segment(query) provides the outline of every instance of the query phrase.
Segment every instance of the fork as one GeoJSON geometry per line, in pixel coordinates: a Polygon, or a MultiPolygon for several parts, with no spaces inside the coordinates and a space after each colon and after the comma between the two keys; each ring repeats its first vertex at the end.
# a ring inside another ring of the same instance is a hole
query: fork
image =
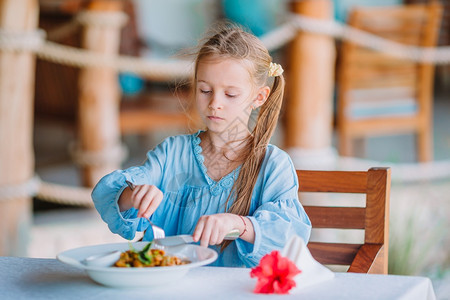
{"type": "MultiPolygon", "coordinates": [[[[165,238],[165,233],[164,229],[156,225],[148,219],[149,224],[150,223],[153,233],[154,240],[155,239],[160,239],[165,238]]],[[[131,190],[133,190],[135,189],[135,185],[131,182],[127,180],[126,179],[126,183],[131,190]]],[[[143,238],[142,238],[138,241],[142,241],[143,238]]],[[[146,231],[146,229],[144,232],[144,236],[146,231]]]]}

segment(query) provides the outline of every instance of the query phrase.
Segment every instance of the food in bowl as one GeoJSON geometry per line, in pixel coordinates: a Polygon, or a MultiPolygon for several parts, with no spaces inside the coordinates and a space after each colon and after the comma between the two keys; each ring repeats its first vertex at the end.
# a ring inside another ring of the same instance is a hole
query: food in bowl
{"type": "Polygon", "coordinates": [[[181,265],[190,263],[190,260],[182,259],[176,256],[166,255],[165,251],[160,249],[151,249],[152,242],[150,242],[139,252],[130,245],[130,250],[121,253],[119,258],[114,264],[115,267],[121,267],[125,268],[132,267],[159,267],[181,265]]]}

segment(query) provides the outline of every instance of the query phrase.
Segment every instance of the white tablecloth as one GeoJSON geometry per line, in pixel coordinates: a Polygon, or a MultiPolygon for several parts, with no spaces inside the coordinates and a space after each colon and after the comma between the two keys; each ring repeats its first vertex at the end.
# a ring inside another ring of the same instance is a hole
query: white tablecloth
{"type": "Polygon", "coordinates": [[[264,295],[251,293],[257,280],[249,276],[250,269],[205,267],[193,269],[179,281],[156,288],[126,289],[118,289],[102,286],[92,281],[84,271],[64,264],[54,259],[46,259],[7,257],[0,257],[0,299],[149,299],[284,299],[378,299],[422,299],[432,300],[436,298],[429,278],[423,277],[384,275],[373,275],[349,273],[336,273],[335,279],[301,290],[291,291],[290,295],[264,295]]]}

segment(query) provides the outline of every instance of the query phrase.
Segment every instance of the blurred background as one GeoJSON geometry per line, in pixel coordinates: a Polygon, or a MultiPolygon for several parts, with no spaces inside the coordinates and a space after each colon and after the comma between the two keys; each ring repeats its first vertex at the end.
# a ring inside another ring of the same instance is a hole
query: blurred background
{"type": "MultiPolygon", "coordinates": [[[[0,83],[8,78],[32,76],[29,100],[33,99],[30,128],[31,152],[24,161],[14,150],[0,152],[0,187],[21,181],[10,182],[11,175],[30,159],[29,172],[48,185],[33,197],[20,196],[28,203],[7,199],[7,189],[0,190],[2,221],[17,223],[14,227],[3,225],[2,255],[14,255],[53,258],[60,252],[74,247],[125,240],[109,232],[90,202],[89,192],[100,177],[117,168],[124,168],[142,163],[147,152],[168,136],[196,131],[199,125],[188,91],[190,58],[183,49],[192,49],[211,25],[220,20],[226,19],[242,24],[266,43],[275,61],[283,65],[287,82],[286,97],[278,127],[272,142],[290,154],[297,168],[316,169],[364,170],[374,166],[392,167],[389,261],[389,273],[431,277],[438,299],[450,299],[450,239],[448,232],[450,221],[450,126],[450,66],[445,59],[432,63],[411,60],[412,52],[405,51],[393,56],[383,42],[368,49],[368,40],[353,41],[343,33],[298,22],[294,31],[283,25],[293,21],[293,13],[352,27],[408,46],[443,47],[450,45],[450,5],[449,1],[377,0],[305,0],[301,1],[277,0],[41,0],[21,1],[36,13],[36,27],[45,30],[47,42],[99,52],[106,56],[119,54],[129,60],[130,67],[110,68],[83,61],[78,53],[66,52],[50,43],[47,54],[37,54],[35,69],[31,63],[28,73],[16,74],[4,62],[1,66],[0,83]],[[19,231],[21,236],[12,243],[5,236],[16,236],[19,231]]],[[[21,127],[5,117],[14,114],[13,108],[2,101],[0,131],[21,135],[21,127]]],[[[2,28],[14,27],[14,13],[21,10],[3,0],[0,21],[2,28]]],[[[1,87],[1,97],[9,97],[5,82],[1,87]]],[[[15,141],[2,138],[2,149],[15,141]]],[[[361,235],[352,233],[345,239],[358,239],[361,235]]],[[[313,233],[313,239],[320,239],[321,233],[313,233]]]]}

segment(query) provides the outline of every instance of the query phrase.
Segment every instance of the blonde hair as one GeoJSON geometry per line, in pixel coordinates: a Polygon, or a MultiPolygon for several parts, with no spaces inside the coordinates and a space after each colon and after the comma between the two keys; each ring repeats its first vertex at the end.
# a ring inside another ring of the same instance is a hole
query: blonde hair
{"type": "MultiPolygon", "coordinates": [[[[266,151],[269,141],[273,134],[277,124],[281,108],[284,91],[285,82],[283,76],[270,77],[268,73],[272,59],[268,51],[258,38],[243,29],[237,25],[228,23],[214,27],[217,29],[209,35],[201,45],[196,57],[195,64],[195,76],[196,78],[198,64],[201,60],[213,55],[222,58],[229,58],[243,60],[248,60],[251,64],[250,76],[256,86],[267,86],[271,87],[270,93],[264,104],[259,108],[259,112],[257,120],[251,134],[247,139],[237,161],[243,161],[239,174],[225,205],[226,208],[231,197],[236,197],[228,211],[230,213],[245,216],[249,214],[252,194],[266,151]]],[[[229,245],[230,241],[225,241],[222,245],[222,250],[229,245]]],[[[192,86],[195,91],[196,83],[195,78],[192,86]]]]}

